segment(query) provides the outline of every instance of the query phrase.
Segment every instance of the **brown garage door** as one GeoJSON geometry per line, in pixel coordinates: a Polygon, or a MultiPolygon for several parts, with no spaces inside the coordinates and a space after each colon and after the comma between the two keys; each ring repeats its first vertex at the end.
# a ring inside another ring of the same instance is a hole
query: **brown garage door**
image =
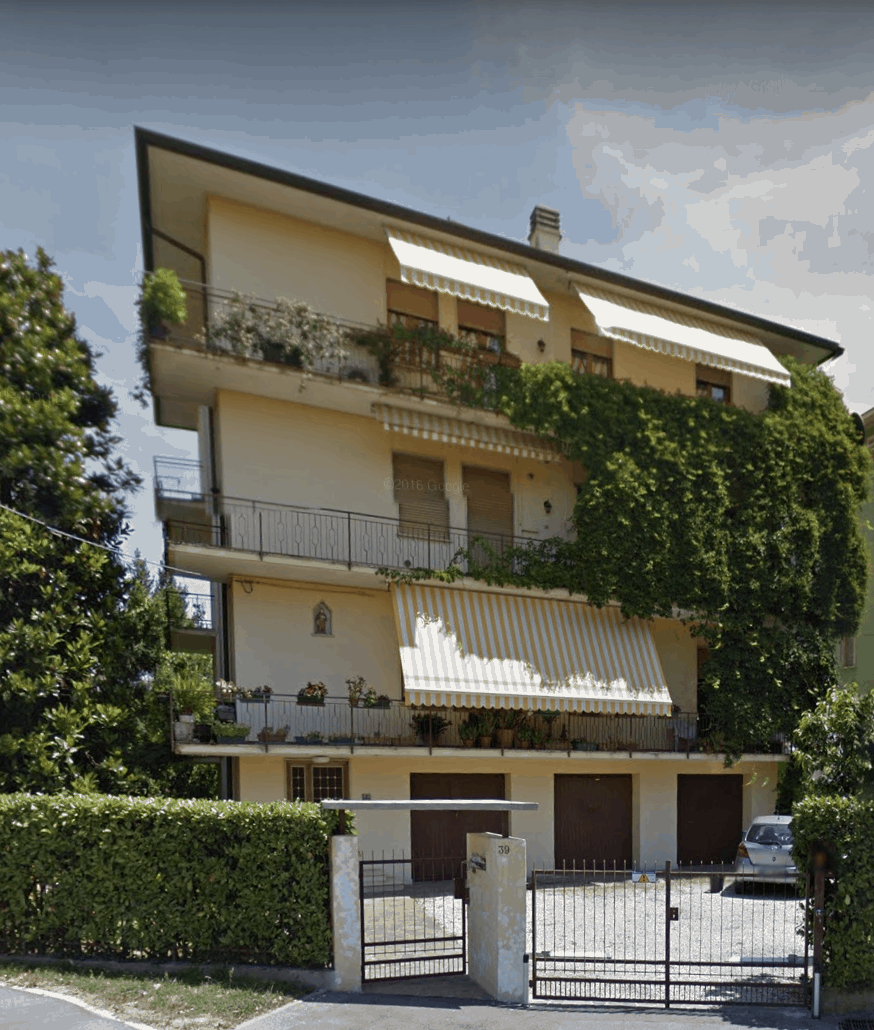
{"type": "MultiPolygon", "coordinates": [[[[509,816],[508,812],[413,811],[411,815],[411,853],[414,879],[447,879],[459,874],[461,863],[466,859],[466,836],[468,832],[509,833],[509,816]],[[434,865],[435,858],[448,860],[434,865]]],[[[441,773],[437,774],[410,774],[410,797],[415,800],[428,799],[505,799],[505,779],[503,774],[473,774],[441,773]]]]}
{"type": "Polygon", "coordinates": [[[680,865],[733,862],[742,832],[742,775],[677,775],[677,858],[680,865]]]}
{"type": "Polygon", "coordinates": [[[630,866],[632,861],[632,775],[556,775],[554,785],[555,868],[573,865],[612,864],[630,866]]]}

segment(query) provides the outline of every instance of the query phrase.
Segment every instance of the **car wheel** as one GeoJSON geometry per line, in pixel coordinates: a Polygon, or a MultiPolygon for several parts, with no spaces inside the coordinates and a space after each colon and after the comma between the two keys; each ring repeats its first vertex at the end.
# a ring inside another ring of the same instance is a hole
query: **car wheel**
{"type": "Polygon", "coordinates": [[[736,895],[742,895],[746,894],[747,890],[747,885],[745,881],[739,879],[735,881],[734,888],[736,895]]]}

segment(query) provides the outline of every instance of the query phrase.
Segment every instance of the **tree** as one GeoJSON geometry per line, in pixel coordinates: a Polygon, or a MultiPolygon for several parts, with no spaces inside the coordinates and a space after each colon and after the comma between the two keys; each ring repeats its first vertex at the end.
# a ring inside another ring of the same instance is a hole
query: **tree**
{"type": "Polygon", "coordinates": [[[106,792],[147,793],[161,785],[161,768],[174,764],[165,736],[162,761],[158,759],[152,681],[164,658],[162,604],[141,567],[131,575],[115,552],[127,534],[126,498],[140,481],[114,452],[118,439],[111,430],[117,407],[109,390],[96,382],[94,355],[77,333],[75,319],[64,307],[61,281],[42,249],[32,265],[21,251],[0,253],[0,727],[0,791],[100,790],[106,792]]]}

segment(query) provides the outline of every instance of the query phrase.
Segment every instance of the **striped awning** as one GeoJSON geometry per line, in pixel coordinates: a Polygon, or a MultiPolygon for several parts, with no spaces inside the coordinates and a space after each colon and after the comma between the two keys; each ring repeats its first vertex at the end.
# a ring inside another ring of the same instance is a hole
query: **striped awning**
{"type": "Polygon", "coordinates": [[[638,619],[625,620],[614,607],[596,608],[585,603],[416,584],[395,584],[393,588],[406,700],[412,705],[670,715],[672,704],[648,622],[638,619]]]}
{"type": "Polygon", "coordinates": [[[386,228],[389,243],[399,262],[403,281],[508,311],[547,321],[549,317],[548,303],[524,268],[460,247],[392,228],[386,228]]]}
{"type": "Polygon", "coordinates": [[[788,386],[791,380],[789,374],[774,354],[754,337],[739,330],[730,330],[694,317],[684,315],[592,287],[576,286],[579,297],[593,315],[600,331],[608,336],[648,349],[709,366],[788,386]]]}
{"type": "Polygon", "coordinates": [[[376,418],[382,421],[385,430],[424,439],[433,440],[452,445],[477,448],[520,457],[541,460],[557,460],[560,455],[552,443],[539,437],[510,428],[484,425],[410,409],[381,404],[373,404],[372,410],[376,418]]]}

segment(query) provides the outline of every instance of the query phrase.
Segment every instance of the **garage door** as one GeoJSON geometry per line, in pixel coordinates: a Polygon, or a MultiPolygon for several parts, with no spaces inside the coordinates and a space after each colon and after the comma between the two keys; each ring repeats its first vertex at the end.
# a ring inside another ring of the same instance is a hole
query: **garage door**
{"type": "Polygon", "coordinates": [[[733,862],[742,831],[742,775],[677,775],[677,858],[680,865],[727,863],[733,862]]]}
{"type": "MultiPolygon", "coordinates": [[[[466,859],[466,836],[468,832],[509,833],[509,812],[420,811],[411,813],[411,856],[413,860],[413,876],[415,880],[448,879],[459,874],[461,863],[466,859]],[[446,860],[435,864],[434,859],[446,860]]],[[[503,774],[471,774],[441,773],[437,774],[410,774],[410,797],[415,800],[428,799],[505,799],[505,779],[503,774]]]]}
{"type": "Polygon", "coordinates": [[[573,865],[612,864],[632,866],[632,775],[556,775],[554,785],[555,868],[573,865]]]}

